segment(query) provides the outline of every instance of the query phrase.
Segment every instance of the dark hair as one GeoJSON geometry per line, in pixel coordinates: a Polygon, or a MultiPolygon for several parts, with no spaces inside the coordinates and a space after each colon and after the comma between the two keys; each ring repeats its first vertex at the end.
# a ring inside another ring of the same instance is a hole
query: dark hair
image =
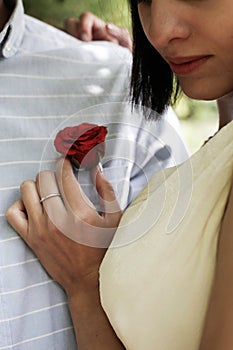
{"type": "Polygon", "coordinates": [[[138,1],[134,0],[128,0],[131,8],[133,39],[133,60],[131,82],[131,99],[133,104],[145,107],[145,112],[148,117],[146,110],[152,110],[161,114],[172,102],[172,94],[174,102],[177,97],[179,89],[178,81],[174,81],[173,73],[169,66],[165,61],[149,42],[143,30],[138,12],[138,1]]]}

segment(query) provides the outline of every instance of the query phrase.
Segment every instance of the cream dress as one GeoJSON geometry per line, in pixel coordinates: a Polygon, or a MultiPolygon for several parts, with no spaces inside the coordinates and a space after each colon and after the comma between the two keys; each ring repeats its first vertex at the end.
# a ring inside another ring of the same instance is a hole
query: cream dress
{"type": "Polygon", "coordinates": [[[100,270],[100,288],[102,304],[116,333],[128,350],[198,350],[214,274],[219,231],[232,180],[233,162],[233,121],[220,131],[188,161],[176,168],[169,169],[156,175],[149,181],[148,185],[127,210],[123,216],[121,224],[105,257],[100,270]]]}

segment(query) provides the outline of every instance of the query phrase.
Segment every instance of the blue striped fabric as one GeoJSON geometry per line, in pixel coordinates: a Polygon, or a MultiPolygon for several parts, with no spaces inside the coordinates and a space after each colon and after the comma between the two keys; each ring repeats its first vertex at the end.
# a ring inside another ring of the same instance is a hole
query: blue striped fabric
{"type": "MultiPolygon", "coordinates": [[[[20,183],[26,179],[34,179],[38,171],[45,169],[53,170],[58,156],[53,145],[53,140],[57,131],[67,126],[76,125],[84,121],[108,126],[108,133],[106,154],[103,160],[104,172],[114,186],[122,208],[126,207],[143,187],[152,173],[158,170],[181,162],[188,156],[180,135],[179,124],[171,109],[159,123],[146,123],[139,113],[132,116],[130,107],[127,101],[131,57],[127,50],[113,44],[101,42],[83,43],[43,23],[24,15],[21,0],[18,0],[16,8],[9,22],[0,35],[0,42],[5,39],[0,60],[0,349],[29,350],[73,350],[77,349],[65,293],[47,274],[31,251],[7,223],[4,214],[7,207],[20,197],[19,190],[20,183]]],[[[88,172],[78,175],[84,190],[98,208],[98,199],[92,187],[88,172]]]]}

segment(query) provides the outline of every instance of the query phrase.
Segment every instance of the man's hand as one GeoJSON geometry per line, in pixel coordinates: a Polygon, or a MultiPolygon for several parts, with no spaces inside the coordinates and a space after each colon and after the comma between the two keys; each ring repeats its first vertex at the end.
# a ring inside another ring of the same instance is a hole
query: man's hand
{"type": "Polygon", "coordinates": [[[72,18],[68,18],[65,23],[65,31],[71,35],[83,41],[87,41],[87,42],[95,40],[101,40],[113,42],[121,46],[128,48],[132,53],[132,42],[130,34],[127,28],[121,27],[116,26],[110,23],[106,23],[102,20],[91,13],[87,12],[80,15],[79,19],[72,18]]]}

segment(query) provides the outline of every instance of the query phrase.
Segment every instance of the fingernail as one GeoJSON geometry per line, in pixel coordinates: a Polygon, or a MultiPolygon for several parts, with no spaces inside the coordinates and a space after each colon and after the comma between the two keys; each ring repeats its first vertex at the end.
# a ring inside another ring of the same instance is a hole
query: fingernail
{"type": "Polygon", "coordinates": [[[97,166],[97,168],[102,174],[103,172],[103,167],[101,163],[100,162],[97,166]]]}
{"type": "Polygon", "coordinates": [[[111,23],[107,23],[106,26],[109,31],[116,32],[117,31],[117,27],[111,23]]]}

